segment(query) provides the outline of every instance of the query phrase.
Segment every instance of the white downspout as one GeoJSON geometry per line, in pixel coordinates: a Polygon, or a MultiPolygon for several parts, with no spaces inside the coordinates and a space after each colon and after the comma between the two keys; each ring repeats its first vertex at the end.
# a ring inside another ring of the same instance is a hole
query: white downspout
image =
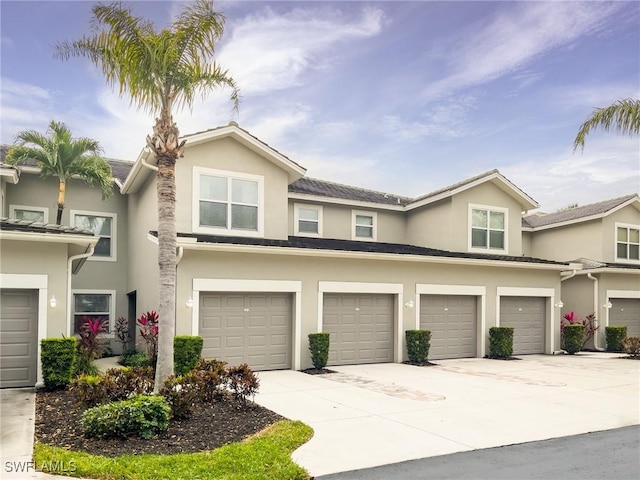
{"type": "Polygon", "coordinates": [[[150,164],[146,162],[146,157],[149,152],[149,150],[146,150],[140,158],[141,160],[142,165],[152,170],[157,172],[158,171],[158,167],[150,164]]]}
{"type": "Polygon", "coordinates": [[[89,257],[94,254],[95,244],[91,244],[87,252],[69,257],[67,267],[67,309],[66,313],[67,319],[67,328],[66,335],[71,337],[71,315],[72,309],[71,307],[73,298],[72,297],[72,291],[71,287],[72,281],[72,264],[75,260],[89,257]]]}
{"type": "Polygon", "coordinates": [[[179,246],[177,250],[176,261],[176,266],[178,265],[183,256],[184,252],[184,247],[180,246],[179,246]]]}
{"type": "MultiPolygon", "coordinates": [[[[594,315],[596,315],[596,320],[600,323],[598,308],[599,303],[598,300],[598,277],[593,277],[591,273],[587,273],[587,277],[594,282],[594,291],[593,295],[594,307],[594,315]]],[[[594,348],[598,351],[604,351],[606,350],[598,346],[598,329],[594,333],[594,348]]]]}
{"type": "MultiPolygon", "coordinates": [[[[561,272],[561,282],[563,282],[566,280],[573,278],[576,274],[577,270],[575,269],[570,272],[572,273],[561,272]]],[[[562,350],[552,352],[554,355],[559,354],[566,354],[565,350],[560,349],[562,350]]],[[[560,322],[562,322],[562,318],[561,317],[560,322]]]]}

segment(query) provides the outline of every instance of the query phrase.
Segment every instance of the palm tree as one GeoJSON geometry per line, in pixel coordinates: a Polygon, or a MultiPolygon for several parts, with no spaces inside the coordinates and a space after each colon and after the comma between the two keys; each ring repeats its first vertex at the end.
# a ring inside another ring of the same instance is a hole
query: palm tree
{"type": "Polygon", "coordinates": [[[45,178],[54,176],[59,179],[58,209],[56,223],[60,226],[65,202],[67,180],[73,177],[81,179],[90,185],[97,185],[101,188],[103,200],[109,199],[113,192],[111,169],[106,160],[100,156],[102,149],[97,141],[89,138],[73,138],[69,129],[64,123],[51,120],[46,136],[34,130],[26,130],[17,134],[14,141],[15,145],[10,147],[6,155],[5,160],[8,164],[17,165],[29,160],[35,160],[37,166],[41,171],[41,176],[45,178]]]}
{"type": "Polygon", "coordinates": [[[593,129],[600,127],[607,131],[613,126],[619,133],[632,135],[636,135],[640,134],[640,100],[624,98],[607,107],[595,109],[589,118],[582,124],[574,141],[574,152],[579,146],[584,150],[585,139],[586,135],[593,129]]]}
{"type": "Polygon", "coordinates": [[[165,379],[174,373],[173,362],[173,339],[175,332],[176,241],[177,237],[175,213],[175,165],[178,158],[183,156],[185,141],[179,141],[179,130],[173,119],[173,111],[187,106],[191,109],[197,96],[203,96],[216,87],[230,87],[235,109],[238,105],[238,90],[234,81],[213,59],[216,44],[223,34],[224,16],[213,10],[213,1],[197,0],[187,4],[168,28],[156,32],[152,23],[139,17],[133,17],[130,10],[117,3],[95,5],[92,10],[95,35],[71,42],[63,42],[56,45],[56,56],[64,60],[74,57],[87,57],[100,68],[108,84],[119,89],[120,95],[127,94],[136,107],[156,116],[152,135],[147,136],[146,143],[157,158],[158,248],[158,259],[160,270],[159,293],[159,337],[155,387],[157,392],[165,379]]]}

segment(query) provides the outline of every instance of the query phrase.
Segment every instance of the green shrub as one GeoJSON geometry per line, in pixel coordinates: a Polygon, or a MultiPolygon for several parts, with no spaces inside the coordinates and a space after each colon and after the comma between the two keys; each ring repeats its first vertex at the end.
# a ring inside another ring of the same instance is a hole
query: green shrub
{"type": "Polygon", "coordinates": [[[567,353],[571,355],[581,350],[583,342],[584,326],[580,324],[573,324],[571,325],[566,325],[563,330],[563,334],[564,348],[567,353]]]}
{"type": "Polygon", "coordinates": [[[309,343],[309,349],[311,353],[312,362],[315,368],[319,370],[323,369],[327,365],[329,353],[330,341],[330,333],[312,333],[308,335],[309,343]]]}
{"type": "Polygon", "coordinates": [[[45,385],[48,389],[58,389],[65,388],[72,380],[74,375],[77,358],[77,341],[74,336],[69,338],[48,338],[41,340],[41,350],[42,372],[45,385]]]}
{"type": "Polygon", "coordinates": [[[430,342],[431,332],[428,330],[405,330],[405,335],[407,346],[408,357],[410,362],[416,364],[426,364],[428,361],[428,357],[430,346],[430,342]]]}
{"type": "Polygon", "coordinates": [[[514,327],[491,327],[489,330],[489,357],[499,359],[510,358],[513,354],[513,339],[514,327]]]}
{"type": "Polygon", "coordinates": [[[197,380],[191,373],[180,377],[171,376],[165,380],[164,384],[159,393],[165,398],[171,409],[172,418],[187,418],[191,413],[195,404],[198,399],[198,385],[197,380]]]}
{"type": "Polygon", "coordinates": [[[632,357],[640,357],[640,337],[634,337],[628,337],[624,339],[622,343],[625,353],[632,357]]]}
{"type": "Polygon", "coordinates": [[[171,410],[164,397],[160,396],[150,396],[138,395],[129,400],[115,402],[91,408],[84,412],[81,419],[81,427],[87,436],[101,438],[124,438],[132,436],[137,436],[148,439],[158,432],[167,429],[171,410]]]}
{"type": "Polygon", "coordinates": [[[120,356],[118,363],[123,366],[130,367],[144,367],[151,366],[151,361],[144,352],[130,351],[120,356]]]}
{"type": "Polygon", "coordinates": [[[106,403],[109,399],[107,389],[107,384],[100,375],[91,375],[81,374],[72,381],[69,387],[70,392],[78,403],[82,403],[86,406],[92,407],[102,403],[106,403]]]}
{"type": "Polygon", "coordinates": [[[607,345],[606,350],[612,352],[619,352],[623,351],[623,347],[622,342],[627,336],[627,326],[606,326],[605,329],[606,343],[607,345]]]}
{"type": "Polygon", "coordinates": [[[253,395],[258,392],[259,385],[259,381],[257,377],[247,364],[241,364],[240,366],[227,368],[227,384],[236,400],[241,400],[245,405],[248,396],[253,395]]]}
{"type": "Polygon", "coordinates": [[[174,365],[175,375],[178,376],[184,375],[194,369],[200,358],[203,346],[203,338],[199,336],[176,336],[174,339],[174,365]]]}
{"type": "Polygon", "coordinates": [[[152,367],[127,367],[125,368],[116,368],[108,369],[103,376],[102,380],[105,384],[105,390],[108,401],[124,400],[135,395],[147,395],[153,393],[154,381],[154,372],[152,367]]]}

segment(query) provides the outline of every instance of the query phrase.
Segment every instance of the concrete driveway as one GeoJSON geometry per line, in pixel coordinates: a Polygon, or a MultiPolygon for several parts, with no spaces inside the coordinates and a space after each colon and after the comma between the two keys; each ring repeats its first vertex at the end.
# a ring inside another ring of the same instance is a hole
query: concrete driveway
{"type": "Polygon", "coordinates": [[[418,367],[399,364],[384,364],[332,367],[338,374],[312,376],[293,371],[260,372],[260,392],[256,397],[256,402],[286,417],[301,420],[314,428],[315,436],[293,454],[293,459],[315,476],[452,453],[578,434],[640,424],[640,361],[617,358],[620,354],[582,353],[575,356],[524,356],[518,361],[467,359],[437,361],[438,366],[418,367]]]}

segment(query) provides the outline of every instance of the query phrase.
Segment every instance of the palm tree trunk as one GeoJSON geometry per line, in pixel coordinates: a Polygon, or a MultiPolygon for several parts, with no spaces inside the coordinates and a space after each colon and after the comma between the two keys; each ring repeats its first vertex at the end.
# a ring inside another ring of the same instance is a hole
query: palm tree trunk
{"type": "Polygon", "coordinates": [[[66,185],[65,181],[61,179],[59,183],[59,194],[57,206],[58,206],[56,224],[61,226],[62,217],[65,201],[66,185]]]}

